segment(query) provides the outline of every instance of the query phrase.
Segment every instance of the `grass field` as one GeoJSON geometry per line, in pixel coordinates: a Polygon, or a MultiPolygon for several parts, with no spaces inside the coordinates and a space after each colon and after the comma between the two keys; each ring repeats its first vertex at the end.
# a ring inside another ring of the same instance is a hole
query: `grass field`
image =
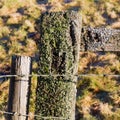
{"type": "MultiPolygon", "coordinates": [[[[37,53],[37,46],[35,40],[36,37],[40,37],[35,35],[38,32],[36,28],[37,28],[36,22],[40,17],[43,12],[50,11],[56,11],[73,10],[77,11],[82,15],[83,21],[83,26],[89,26],[98,27],[103,26],[109,28],[113,28],[120,29],[120,0],[43,0],[45,1],[37,0],[0,0],[0,72],[4,72],[9,73],[9,69],[5,69],[10,67],[11,61],[11,55],[27,55],[35,57],[37,53]]],[[[93,120],[120,120],[120,89],[119,85],[120,83],[119,78],[115,78],[110,76],[96,76],[94,77],[88,76],[86,77],[81,77],[77,85],[78,92],[77,95],[77,100],[76,104],[78,109],[76,113],[77,113],[77,120],[93,120]]],[[[96,53],[86,52],[84,53],[80,53],[79,74],[87,74],[85,73],[92,74],[90,73],[96,74],[100,74],[104,73],[109,74],[120,74],[120,60],[119,56],[120,54],[116,53],[104,53],[98,52],[96,53]]],[[[9,81],[5,81],[7,82],[0,83],[0,110],[6,109],[8,96],[8,89],[9,81]]],[[[36,77],[32,77],[32,92],[31,96],[30,113],[34,113],[35,90],[36,86],[36,77]]],[[[33,66],[34,72],[38,65],[34,62],[33,66]]],[[[0,120],[4,120],[3,114],[0,114],[0,120]]],[[[35,74],[35,72],[32,73],[35,74]]]]}

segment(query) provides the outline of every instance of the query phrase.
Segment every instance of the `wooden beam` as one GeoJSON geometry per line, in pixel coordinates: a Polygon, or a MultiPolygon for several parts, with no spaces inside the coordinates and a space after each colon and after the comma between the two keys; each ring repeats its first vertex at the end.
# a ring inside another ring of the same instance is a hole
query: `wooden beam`
{"type": "Polygon", "coordinates": [[[100,28],[84,27],[82,29],[81,45],[80,49],[82,50],[80,51],[120,51],[120,30],[112,29],[102,28],[104,27],[100,28]]]}

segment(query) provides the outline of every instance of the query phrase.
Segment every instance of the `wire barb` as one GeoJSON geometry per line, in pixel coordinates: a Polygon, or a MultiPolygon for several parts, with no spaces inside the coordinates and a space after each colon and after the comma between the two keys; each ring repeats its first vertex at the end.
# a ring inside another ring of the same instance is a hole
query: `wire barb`
{"type": "Polygon", "coordinates": [[[38,74],[31,74],[27,75],[1,75],[0,78],[5,78],[18,77],[22,77],[26,76],[31,77],[65,77],[70,76],[83,77],[91,76],[95,76],[108,77],[108,76],[115,77],[120,77],[120,75],[118,74],[80,74],[76,75],[66,74],[53,74],[55,75],[51,74],[40,74],[42,75],[38,74]]]}

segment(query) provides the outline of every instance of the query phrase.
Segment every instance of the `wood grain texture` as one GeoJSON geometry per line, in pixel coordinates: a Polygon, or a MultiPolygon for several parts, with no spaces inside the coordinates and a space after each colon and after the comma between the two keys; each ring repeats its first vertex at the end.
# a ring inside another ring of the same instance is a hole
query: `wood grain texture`
{"type": "Polygon", "coordinates": [[[31,72],[31,61],[30,57],[24,56],[15,56],[13,57],[12,58],[12,65],[11,74],[14,75],[18,75],[18,77],[12,77],[10,81],[9,96],[8,107],[8,111],[10,112],[14,112],[20,115],[9,115],[7,116],[7,120],[25,120],[29,119],[25,116],[21,116],[20,114],[24,115],[28,114],[29,104],[30,88],[30,82],[31,84],[29,75],[31,72]]]}

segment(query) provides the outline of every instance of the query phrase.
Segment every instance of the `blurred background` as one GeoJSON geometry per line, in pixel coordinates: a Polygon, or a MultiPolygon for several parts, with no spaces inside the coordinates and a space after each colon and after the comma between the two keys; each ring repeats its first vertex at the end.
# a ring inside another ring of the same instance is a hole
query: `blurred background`
{"type": "MultiPolygon", "coordinates": [[[[41,14],[47,11],[60,11],[71,10],[78,11],[82,16],[83,26],[102,27],[120,29],[120,0],[23,0],[0,0],[0,75],[10,74],[11,58],[12,55],[27,55],[33,57],[37,59],[37,46],[35,41],[39,36],[36,29],[36,23],[39,19],[41,14]]],[[[77,87],[78,91],[76,104],[77,108],[76,114],[76,120],[118,120],[120,119],[120,89],[119,85],[120,83],[119,78],[96,76],[95,77],[88,76],[79,79],[82,79],[78,82],[77,87]]],[[[95,53],[87,52],[83,52],[85,53],[80,52],[81,56],[79,66],[79,73],[84,73],[82,74],[89,73],[100,74],[104,73],[109,74],[120,74],[120,62],[119,53],[99,52],[95,53]]],[[[0,110],[5,110],[7,105],[8,93],[9,80],[4,79],[0,78],[0,110]]],[[[34,113],[34,108],[36,81],[36,77],[32,77],[32,91],[30,105],[30,114],[34,113]]],[[[34,75],[37,68],[37,63],[38,62],[34,61],[33,68],[34,69],[33,73],[34,75]]],[[[0,114],[0,120],[4,120],[3,114],[0,114]]],[[[32,120],[34,118],[28,118],[32,120]]]]}

